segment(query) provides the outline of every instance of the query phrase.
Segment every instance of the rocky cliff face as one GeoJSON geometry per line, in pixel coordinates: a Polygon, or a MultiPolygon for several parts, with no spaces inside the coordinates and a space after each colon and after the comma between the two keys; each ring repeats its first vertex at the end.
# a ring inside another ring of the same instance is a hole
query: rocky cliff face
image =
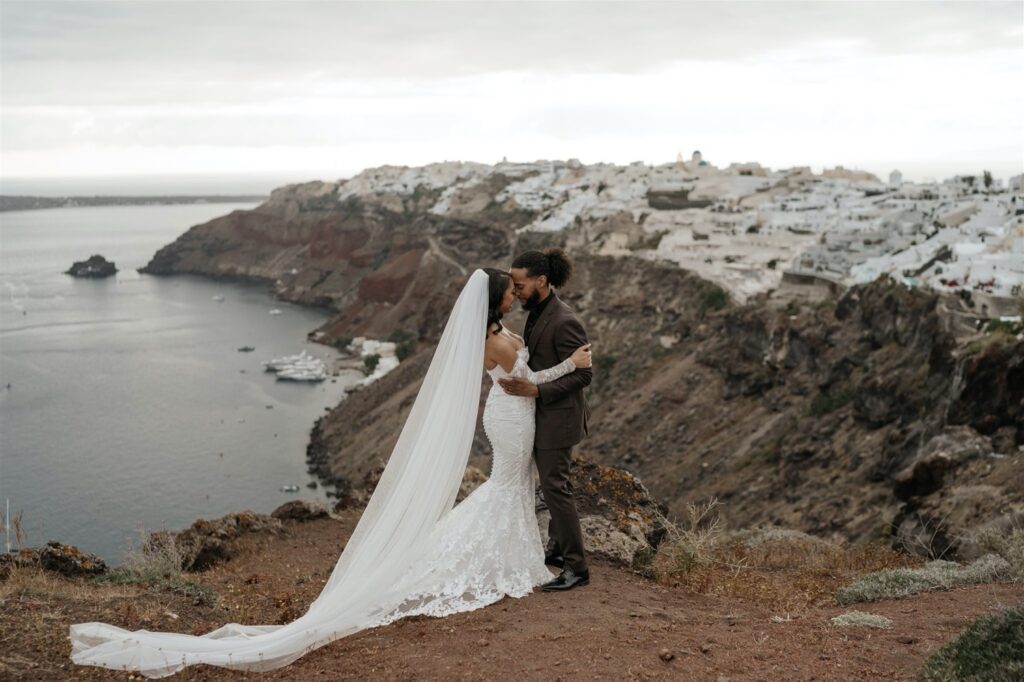
{"type": "MultiPolygon", "coordinates": [[[[726,519],[738,528],[766,522],[852,540],[890,536],[894,543],[915,551],[949,556],[968,549],[971,535],[984,526],[1024,517],[1024,342],[1010,334],[955,336],[939,295],[880,280],[810,304],[769,291],[737,305],[723,289],[675,265],[651,259],[643,213],[611,209],[564,221],[542,198],[564,190],[536,169],[509,166],[482,173],[472,164],[449,164],[425,169],[374,169],[345,182],[292,185],[275,191],[268,202],[251,211],[237,211],[192,229],[158,253],[143,271],[158,274],[184,272],[266,279],[281,298],[330,308],[336,313],[315,335],[327,344],[361,334],[382,338],[400,330],[420,339],[417,351],[388,376],[337,406],[316,425],[308,456],[320,474],[343,492],[386,460],[417,391],[454,298],[472,267],[507,264],[516,251],[556,244],[566,246],[577,261],[577,273],[560,294],[578,311],[595,346],[595,379],[588,393],[594,415],[592,433],[578,449],[591,462],[628,468],[677,514],[690,502],[718,496],[726,519]]],[[[470,464],[487,471],[487,450],[481,431],[470,464]]],[[[509,325],[520,327],[524,316],[514,313],[509,325]]]]}

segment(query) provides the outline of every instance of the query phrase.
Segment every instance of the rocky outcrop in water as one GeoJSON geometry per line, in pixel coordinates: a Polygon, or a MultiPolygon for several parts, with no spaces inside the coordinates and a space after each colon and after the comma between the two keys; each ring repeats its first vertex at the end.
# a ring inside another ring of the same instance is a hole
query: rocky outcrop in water
{"type": "Polygon", "coordinates": [[[76,261],[65,273],[76,277],[87,278],[102,278],[113,276],[117,271],[114,263],[106,260],[102,255],[96,254],[84,261],[76,261]]]}

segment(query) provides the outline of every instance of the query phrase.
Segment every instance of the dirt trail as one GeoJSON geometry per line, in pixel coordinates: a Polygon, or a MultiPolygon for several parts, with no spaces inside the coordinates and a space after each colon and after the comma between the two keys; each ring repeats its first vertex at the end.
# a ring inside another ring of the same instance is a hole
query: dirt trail
{"type": "MultiPolygon", "coordinates": [[[[808,609],[779,624],[772,616],[787,617],[750,602],[665,587],[611,564],[592,562],[592,584],[565,594],[534,593],[521,599],[507,599],[487,608],[446,618],[414,617],[338,640],[312,652],[287,667],[258,676],[207,666],[189,667],[173,679],[354,679],[430,680],[435,679],[617,679],[752,680],[913,679],[924,660],[979,615],[1024,601],[1023,585],[987,585],[859,606],[859,610],[886,615],[895,623],[892,631],[830,627],[829,618],[850,609],[834,606],[808,609]]],[[[342,522],[326,519],[303,523],[288,522],[289,534],[279,537],[251,536],[243,541],[241,554],[228,563],[190,578],[216,590],[222,601],[215,607],[194,606],[188,596],[120,587],[123,596],[105,596],[78,581],[55,581],[67,588],[67,594],[12,595],[0,602],[0,679],[129,679],[127,674],[70,664],[67,630],[69,623],[101,619],[127,627],[204,633],[231,620],[252,623],[286,622],[297,617],[320,591],[354,523],[352,513],[342,522]]]]}

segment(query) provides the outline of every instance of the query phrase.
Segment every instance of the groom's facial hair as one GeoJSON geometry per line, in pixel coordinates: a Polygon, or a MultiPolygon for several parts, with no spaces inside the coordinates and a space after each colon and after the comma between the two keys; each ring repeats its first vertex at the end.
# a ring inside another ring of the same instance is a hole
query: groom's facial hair
{"type": "Polygon", "coordinates": [[[531,295],[521,304],[523,309],[528,311],[532,310],[538,306],[541,299],[539,291],[535,288],[531,295]]]}

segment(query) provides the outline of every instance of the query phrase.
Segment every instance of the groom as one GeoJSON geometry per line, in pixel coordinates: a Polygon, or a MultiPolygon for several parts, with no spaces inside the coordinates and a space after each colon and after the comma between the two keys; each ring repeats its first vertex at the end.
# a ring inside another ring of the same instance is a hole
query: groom
{"type": "MultiPolygon", "coordinates": [[[[578,368],[573,372],[551,382],[536,385],[523,378],[509,377],[498,379],[502,388],[511,395],[536,397],[536,428],[533,454],[538,468],[543,496],[550,512],[549,543],[545,553],[545,563],[564,568],[558,577],[542,586],[543,591],[563,591],[588,584],[589,576],[579,518],[573,497],[570,479],[571,450],[588,432],[587,422],[590,412],[582,389],[591,383],[591,368],[578,368]]],[[[514,259],[510,270],[516,293],[524,309],[529,312],[523,335],[529,350],[529,367],[534,371],[550,368],[568,358],[575,349],[588,343],[585,331],[571,308],[558,297],[552,287],[562,287],[572,273],[572,262],[563,250],[555,248],[545,252],[527,251],[514,259]]]]}

